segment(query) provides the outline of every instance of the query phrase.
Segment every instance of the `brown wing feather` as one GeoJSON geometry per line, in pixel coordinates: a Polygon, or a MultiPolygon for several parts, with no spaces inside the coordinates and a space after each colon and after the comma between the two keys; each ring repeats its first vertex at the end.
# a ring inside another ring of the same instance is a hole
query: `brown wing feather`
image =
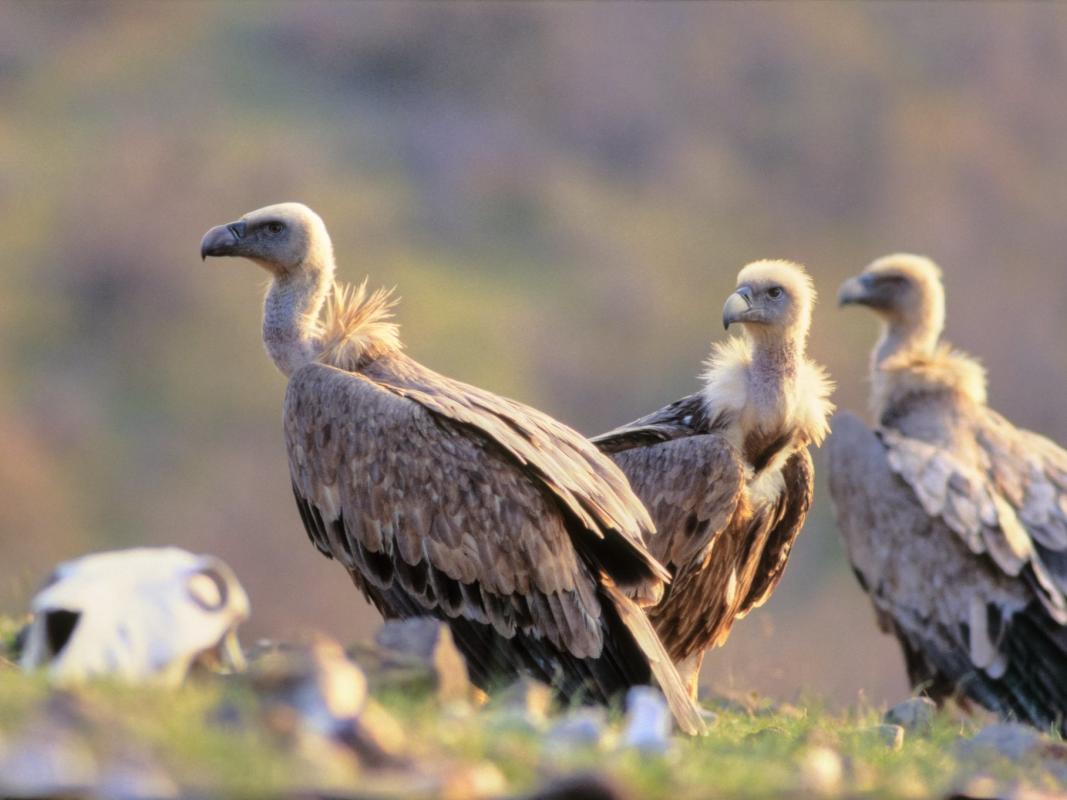
{"type": "Polygon", "coordinates": [[[602,452],[613,454],[634,448],[710,432],[715,426],[715,421],[708,419],[704,398],[697,393],[680,399],[650,414],[590,439],[602,452]]]}
{"type": "Polygon", "coordinates": [[[628,478],[633,489],[649,511],[656,525],[657,534],[647,542],[652,554],[674,574],[684,565],[704,559],[716,536],[727,526],[737,510],[744,488],[744,468],[737,450],[724,438],[714,433],[675,439],[613,453],[613,458],[628,478]]]}
{"type": "Polygon", "coordinates": [[[647,512],[618,468],[578,433],[535,409],[437,374],[398,352],[375,362],[365,370],[367,376],[401,396],[410,399],[445,418],[479,430],[528,469],[560,499],[568,513],[573,514],[590,534],[574,544],[599,562],[618,585],[645,602],[654,602],[662,591],[661,581],[669,580],[669,574],[648,552],[643,542],[654,534],[655,528],[647,512]]]}

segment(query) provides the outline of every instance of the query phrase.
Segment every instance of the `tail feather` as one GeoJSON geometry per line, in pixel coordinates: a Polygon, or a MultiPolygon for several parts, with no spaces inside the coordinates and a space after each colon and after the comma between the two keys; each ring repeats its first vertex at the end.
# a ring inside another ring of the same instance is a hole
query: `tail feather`
{"type": "Polygon", "coordinates": [[[647,659],[652,672],[680,729],[690,735],[704,735],[707,731],[698,707],[689,694],[663,645],[643,610],[612,583],[606,576],[602,576],[601,584],[605,593],[611,600],[620,618],[632,635],[636,643],[647,659]]]}

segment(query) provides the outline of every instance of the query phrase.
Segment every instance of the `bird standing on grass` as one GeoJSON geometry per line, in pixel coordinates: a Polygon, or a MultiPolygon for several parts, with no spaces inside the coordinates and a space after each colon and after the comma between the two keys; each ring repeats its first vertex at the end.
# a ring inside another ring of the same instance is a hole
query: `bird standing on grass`
{"type": "Polygon", "coordinates": [[[273,276],[264,307],[263,334],[268,355],[289,379],[283,421],[294,494],[308,537],[323,554],[340,562],[364,594],[387,619],[431,615],[446,620],[476,682],[484,689],[526,673],[556,686],[564,696],[604,702],[656,676],[683,731],[701,731],[701,720],[640,606],[657,601],[669,576],[641,543],[653,533],[652,521],[618,469],[577,433],[536,410],[435,373],[403,354],[389,294],[336,285],[332,244],[323,221],[304,205],[288,203],[263,208],[207,232],[200,247],[203,256],[245,256],[273,276]]]}
{"type": "Polygon", "coordinates": [[[661,602],[648,613],[693,697],[705,650],[725,642],[734,621],[766,601],[782,576],[791,547],[802,526],[812,499],[813,469],[807,446],[820,444],[828,432],[831,385],[823,370],[804,354],[816,295],[809,277],[799,265],[784,261],[759,261],[743,268],[723,310],[724,327],[740,323],[745,334],[715,345],[707,364],[704,388],[649,415],[593,439],[603,452],[611,454],[651,513],[659,533],[646,541],[653,554],[671,571],[672,579],[661,602]]]}
{"type": "Polygon", "coordinates": [[[986,373],[976,361],[941,342],[944,319],[944,293],[938,268],[928,258],[900,253],[880,259],[840,287],[840,304],[868,306],[884,323],[871,363],[873,430],[852,414],[838,414],[829,445],[830,487],[838,522],[858,581],[871,598],[881,628],[899,639],[911,684],[940,702],[954,696],[1042,728],[1054,725],[1067,734],[1067,506],[1067,453],[1048,439],[1016,427],[986,405],[986,373]]]}

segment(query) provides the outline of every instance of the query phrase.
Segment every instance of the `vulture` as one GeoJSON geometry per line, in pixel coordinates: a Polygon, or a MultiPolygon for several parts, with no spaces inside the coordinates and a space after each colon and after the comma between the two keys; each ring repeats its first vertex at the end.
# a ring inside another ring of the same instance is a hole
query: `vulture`
{"type": "Polygon", "coordinates": [[[645,541],[654,556],[670,570],[672,580],[659,603],[648,611],[650,618],[693,698],[705,650],[724,643],[734,622],[767,600],[782,576],[792,546],[805,520],[812,499],[813,467],[808,445],[820,445],[827,434],[832,385],[823,370],[804,353],[816,295],[810,278],[801,266],[787,261],[758,261],[743,267],[722,312],[724,328],[740,323],[744,335],[716,344],[706,364],[703,388],[631,423],[594,438],[593,442],[616,461],[653,517],[658,533],[645,541]]]}
{"type": "Polygon", "coordinates": [[[1017,427],[986,405],[986,375],[978,362],[941,341],[944,319],[944,295],[939,268],[927,258],[901,253],[879,259],[840,287],[840,304],[868,306],[882,319],[882,331],[871,358],[873,430],[853,414],[837,414],[828,446],[831,497],[852,566],[862,589],[869,594],[881,629],[899,639],[910,683],[940,704],[951,697],[967,708],[974,702],[1006,718],[1067,733],[1067,600],[1067,452],[1048,439],[1017,427]]]}
{"type": "Polygon", "coordinates": [[[265,268],[271,277],[263,313],[263,339],[270,358],[288,380],[284,406],[284,432],[296,505],[310,540],[322,554],[341,563],[363,595],[387,618],[434,616],[447,623],[476,683],[486,690],[525,674],[554,685],[563,697],[605,703],[635,685],[658,681],[683,731],[701,732],[702,721],[641,607],[656,602],[670,576],[642,544],[654,532],[653,522],[617,467],[576,432],[537,410],[433,372],[402,351],[390,293],[336,284],[332,243],[322,219],[303,204],[285,203],[262,208],[204,234],[201,256],[241,256],[265,268]]]}

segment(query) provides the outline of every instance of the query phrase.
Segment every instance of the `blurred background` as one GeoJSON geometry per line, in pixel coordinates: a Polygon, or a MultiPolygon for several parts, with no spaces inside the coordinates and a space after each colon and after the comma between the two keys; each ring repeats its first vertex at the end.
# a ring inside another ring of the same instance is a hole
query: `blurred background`
{"type": "MultiPolygon", "coordinates": [[[[592,435],[692,391],[738,268],[757,257],[785,257],[808,265],[822,294],[809,350],[837,379],[839,407],[866,409],[866,359],[877,328],[867,313],[834,309],[836,285],[877,256],[901,249],[929,254],[946,270],[949,338],[985,360],[994,404],[1015,421],[1067,443],[1067,264],[1067,6],[1055,4],[679,4],[69,3],[0,1],[0,612],[18,613],[54,561],[95,549],[169,543],[224,556],[249,588],[255,613],[243,637],[293,637],[313,627],[353,641],[378,625],[343,573],[308,545],[291,498],[280,421],[284,384],[260,346],[260,311],[266,276],[246,261],[199,261],[198,242],[206,228],[268,203],[299,199],[321,212],[334,237],[342,277],[399,288],[401,332],[412,355],[440,371],[536,405],[592,435]]],[[[851,577],[823,487],[780,589],[705,664],[705,681],[724,688],[824,697],[832,704],[897,699],[907,691],[896,644],[876,631],[869,603],[851,577]]]]}

